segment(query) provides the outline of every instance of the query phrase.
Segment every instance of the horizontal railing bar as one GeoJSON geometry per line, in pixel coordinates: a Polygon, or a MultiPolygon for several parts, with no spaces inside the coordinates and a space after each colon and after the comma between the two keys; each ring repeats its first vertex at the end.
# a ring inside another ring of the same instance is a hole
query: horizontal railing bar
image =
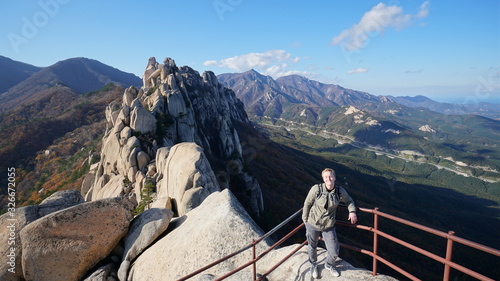
{"type": "Polygon", "coordinates": [[[372,213],[401,223],[430,233],[447,239],[448,233],[431,228],[414,222],[385,213],[377,210],[372,209],[358,208],[362,211],[372,213]]]}
{"type": "MultiPolygon", "coordinates": [[[[453,268],[458,270],[480,280],[494,281],[494,280],[481,274],[451,261],[446,260],[445,258],[441,257],[423,249],[413,245],[405,241],[390,235],[384,232],[368,227],[360,227],[356,226],[356,228],[364,229],[373,232],[394,242],[430,258],[441,263],[448,265],[453,268]]],[[[480,247],[473,247],[480,250],[486,247],[489,251],[484,250],[486,252],[498,255],[498,250],[449,234],[445,232],[443,238],[447,238],[460,243],[470,246],[469,244],[476,246],[482,246],[480,247]]],[[[339,221],[340,224],[353,227],[355,226],[343,221],[339,221]]],[[[384,214],[387,215],[387,214],[374,210],[373,211],[380,215],[384,214]]],[[[379,261],[380,256],[374,257],[379,261]]],[[[404,218],[400,220],[405,221],[404,218]]],[[[415,223],[411,224],[419,225],[415,223]]],[[[437,232],[441,231],[435,230],[437,232]]],[[[395,217],[390,215],[388,216],[395,217]]],[[[428,227],[423,226],[424,228],[428,227]]]]}
{"type": "Polygon", "coordinates": [[[282,238],[280,240],[270,247],[265,251],[258,256],[258,258],[262,258],[264,256],[272,250],[281,244],[297,232],[302,228],[303,228],[305,224],[303,223],[301,224],[289,233],[282,238]]]}
{"type": "MultiPolygon", "coordinates": [[[[365,211],[399,222],[444,238],[453,240],[454,241],[479,250],[498,256],[500,256],[500,251],[496,249],[453,235],[418,224],[377,210],[358,208],[362,211],[365,211]]],[[[380,235],[406,247],[444,264],[481,280],[493,280],[481,274],[451,261],[447,261],[446,259],[431,253],[420,248],[412,245],[404,241],[377,230],[376,232],[380,235]],[[393,239],[389,238],[388,236],[392,237],[393,239]]]]}
{"type": "Polygon", "coordinates": [[[337,224],[346,226],[360,229],[370,231],[374,230],[373,229],[373,227],[365,226],[366,225],[353,224],[349,222],[340,220],[337,220],[336,223],[337,224]]]}
{"type": "Polygon", "coordinates": [[[274,266],[261,276],[257,281],[262,281],[271,273],[283,263],[287,260],[298,251],[305,245],[307,244],[307,240],[305,241],[297,247],[290,253],[281,260],[274,266]]]}
{"type": "Polygon", "coordinates": [[[275,232],[285,224],[298,215],[302,210],[302,208],[296,212],[281,223],[252,243],[230,254],[199,269],[177,280],[178,281],[183,281],[188,279],[214,266],[220,263],[241,253],[249,249],[271,235],[275,232]]]}
{"type": "MultiPolygon", "coordinates": [[[[263,257],[272,250],[278,246],[282,243],[287,239],[300,230],[305,224],[303,223],[297,227],[265,251],[253,260],[250,261],[226,274],[215,280],[216,281],[222,280],[240,271],[254,263],[255,263],[263,257]]],[[[256,245],[257,242],[252,243],[256,245]]]]}
{"type": "Polygon", "coordinates": [[[375,258],[379,261],[385,264],[400,273],[412,280],[421,280],[406,271],[385,259],[380,256],[376,255],[372,252],[361,248],[356,247],[342,243],[339,243],[342,247],[356,251],[370,256],[375,258]]]}
{"type": "Polygon", "coordinates": [[[500,256],[500,250],[495,249],[478,243],[453,235],[449,235],[449,237],[446,237],[454,241],[470,247],[474,248],[478,250],[492,254],[498,256],[500,256]]]}
{"type": "Polygon", "coordinates": [[[454,241],[479,250],[498,256],[500,256],[500,250],[495,249],[472,241],[452,235],[448,233],[441,231],[407,220],[376,210],[361,208],[357,208],[365,212],[375,213],[381,216],[404,224],[436,235],[444,238],[453,240],[454,241]]]}
{"type": "Polygon", "coordinates": [[[350,245],[342,243],[339,243],[341,247],[342,247],[356,251],[370,256],[376,258],[376,259],[390,267],[400,273],[412,280],[421,280],[416,277],[399,267],[385,259],[377,255],[370,251],[350,245]]]}
{"type": "Polygon", "coordinates": [[[383,263],[400,273],[412,280],[416,281],[420,281],[422,280],[409,273],[403,269],[399,267],[385,259],[380,256],[376,255],[378,256],[374,256],[376,260],[377,260],[383,263]]]}
{"type": "Polygon", "coordinates": [[[442,263],[446,263],[445,259],[435,254],[421,248],[413,245],[405,241],[388,234],[379,230],[374,230],[372,231],[376,233],[379,235],[392,241],[396,243],[412,250],[442,263]]]}
{"type": "Polygon", "coordinates": [[[297,215],[301,213],[303,208],[302,208],[296,212],[292,215],[282,222],[265,234],[259,238],[260,239],[255,240],[253,244],[256,244],[265,239],[271,235],[282,227],[287,223],[297,216],[297,215]]]}
{"type": "Polygon", "coordinates": [[[242,252],[251,248],[253,244],[251,244],[247,246],[220,259],[209,264],[177,280],[178,281],[183,281],[188,279],[212,267],[228,259],[241,253],[242,252]]]}
{"type": "Polygon", "coordinates": [[[373,257],[374,253],[368,250],[357,247],[350,245],[342,243],[339,243],[340,246],[345,248],[353,250],[373,257]]]}

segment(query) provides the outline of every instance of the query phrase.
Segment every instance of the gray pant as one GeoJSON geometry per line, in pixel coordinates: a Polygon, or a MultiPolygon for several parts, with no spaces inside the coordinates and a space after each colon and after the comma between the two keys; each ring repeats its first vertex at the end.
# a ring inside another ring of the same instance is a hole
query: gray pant
{"type": "Polygon", "coordinates": [[[327,254],[326,262],[329,266],[333,266],[337,257],[339,253],[339,245],[335,229],[335,227],[330,228],[322,231],[316,228],[310,224],[306,222],[306,236],[308,243],[309,262],[313,264],[317,264],[317,249],[318,241],[320,233],[321,233],[326,246],[327,251],[328,255],[327,254]]]}

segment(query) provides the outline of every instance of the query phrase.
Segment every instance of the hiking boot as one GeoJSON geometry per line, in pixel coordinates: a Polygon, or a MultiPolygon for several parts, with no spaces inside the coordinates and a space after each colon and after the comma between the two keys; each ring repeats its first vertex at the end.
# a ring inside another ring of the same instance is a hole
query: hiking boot
{"type": "Polygon", "coordinates": [[[311,276],[316,279],[318,276],[317,264],[312,264],[310,271],[311,272],[311,276]]]}
{"type": "Polygon", "coordinates": [[[325,266],[325,270],[326,269],[331,272],[331,275],[335,277],[339,277],[340,275],[340,274],[333,266],[329,265],[326,262],[325,266]]]}

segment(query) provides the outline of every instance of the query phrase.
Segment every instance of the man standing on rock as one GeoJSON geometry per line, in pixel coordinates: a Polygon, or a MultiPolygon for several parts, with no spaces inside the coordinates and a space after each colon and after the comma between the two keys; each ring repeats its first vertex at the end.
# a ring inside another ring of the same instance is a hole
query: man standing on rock
{"type": "Polygon", "coordinates": [[[344,203],[348,206],[349,214],[348,220],[354,224],[357,222],[356,208],[353,201],[345,189],[335,184],[336,177],[334,170],[328,168],[322,171],[322,176],[324,183],[314,185],[310,190],[305,200],[302,217],[306,227],[306,236],[308,243],[309,262],[311,263],[311,274],[313,278],[318,278],[317,261],[317,248],[320,232],[324,240],[328,254],[325,263],[325,267],[332,275],[336,277],[340,276],[339,272],[334,268],[335,261],[339,253],[339,245],[335,229],[335,216],[338,205],[340,202],[344,203]]]}

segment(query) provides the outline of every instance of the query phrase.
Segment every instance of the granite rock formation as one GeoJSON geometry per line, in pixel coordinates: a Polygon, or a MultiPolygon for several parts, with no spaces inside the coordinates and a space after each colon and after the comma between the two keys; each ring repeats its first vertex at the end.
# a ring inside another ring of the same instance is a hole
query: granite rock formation
{"type": "Polygon", "coordinates": [[[247,210],[257,220],[264,209],[261,189],[258,182],[244,170],[242,146],[239,139],[238,129],[250,124],[241,102],[236,97],[233,91],[219,83],[215,74],[209,71],[201,74],[186,66],[177,67],[173,59],[167,57],[161,65],[152,57],[148,62],[143,78],[143,86],[139,89],[132,86],[124,91],[122,103],[110,103],[106,110],[108,128],[103,139],[100,163],[88,174],[95,175],[93,183],[86,182],[82,189],[86,200],[96,200],[108,197],[121,196],[133,193],[139,203],[146,198],[153,197],[147,202],[147,207],[173,208],[176,215],[182,215],[202,202],[210,193],[228,188],[232,190],[247,210]],[[186,172],[188,165],[191,170],[186,172]],[[149,190],[144,189],[149,184],[149,190]]]}

